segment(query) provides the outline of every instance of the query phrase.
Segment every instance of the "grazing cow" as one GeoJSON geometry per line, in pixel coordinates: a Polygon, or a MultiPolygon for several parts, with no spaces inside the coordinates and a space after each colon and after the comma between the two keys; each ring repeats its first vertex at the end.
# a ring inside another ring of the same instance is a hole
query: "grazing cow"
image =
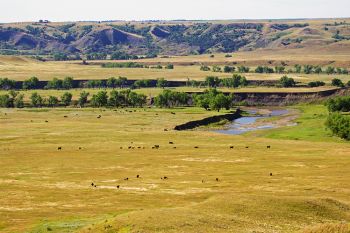
{"type": "Polygon", "coordinates": [[[248,146],[244,147],[247,149],[250,147],[248,146]]]}
{"type": "Polygon", "coordinates": [[[270,172],[270,176],[273,176],[272,172],[271,174],[270,172]]]}
{"type": "Polygon", "coordinates": [[[56,149],[61,150],[62,150],[62,147],[59,147],[56,149]]]}
{"type": "Polygon", "coordinates": [[[158,145],[154,145],[154,148],[159,149],[161,147],[158,145]]]}
{"type": "Polygon", "coordinates": [[[91,186],[94,186],[94,183],[91,183],[91,186]]]}
{"type": "Polygon", "coordinates": [[[48,120],[45,120],[46,123],[48,123],[48,120]]]}
{"type": "Polygon", "coordinates": [[[177,114],[175,112],[171,112],[172,116],[173,115],[177,114]]]}
{"type": "Polygon", "coordinates": [[[164,129],[164,131],[168,131],[168,129],[164,129]]]}
{"type": "Polygon", "coordinates": [[[120,147],[120,149],[123,149],[123,147],[120,147]]]}
{"type": "Polygon", "coordinates": [[[216,178],[216,181],[219,182],[219,178],[216,178]]]}
{"type": "Polygon", "coordinates": [[[204,183],[204,180],[202,180],[202,183],[204,183]]]}
{"type": "Polygon", "coordinates": [[[94,185],[95,189],[97,186],[98,185],[94,185]]]}
{"type": "Polygon", "coordinates": [[[139,149],[141,149],[140,145],[138,148],[139,149]]]}
{"type": "Polygon", "coordinates": [[[123,179],[127,181],[130,179],[128,178],[123,179]]]}
{"type": "Polygon", "coordinates": [[[175,144],[173,142],[169,142],[169,144],[175,144]]]}
{"type": "Polygon", "coordinates": [[[69,116],[64,116],[64,118],[67,118],[69,116]]]}
{"type": "Polygon", "coordinates": [[[79,151],[80,150],[83,148],[79,147],[79,151]]]}
{"type": "Polygon", "coordinates": [[[118,190],[120,187],[120,185],[117,185],[118,190]]]}
{"type": "Polygon", "coordinates": [[[101,115],[97,116],[98,119],[102,118],[101,117],[101,115]]]}
{"type": "Polygon", "coordinates": [[[177,147],[173,147],[173,149],[177,149],[177,147]]]}
{"type": "Polygon", "coordinates": [[[271,147],[272,146],[267,146],[267,149],[270,149],[271,147]]]}
{"type": "Polygon", "coordinates": [[[131,149],[131,146],[129,146],[128,149],[131,149]]]}
{"type": "Polygon", "coordinates": [[[140,178],[140,175],[137,175],[136,178],[140,178]]]}
{"type": "Polygon", "coordinates": [[[193,148],[197,149],[200,147],[196,146],[193,148]]]}
{"type": "Polygon", "coordinates": [[[234,149],[234,146],[230,146],[230,149],[234,149]]]}

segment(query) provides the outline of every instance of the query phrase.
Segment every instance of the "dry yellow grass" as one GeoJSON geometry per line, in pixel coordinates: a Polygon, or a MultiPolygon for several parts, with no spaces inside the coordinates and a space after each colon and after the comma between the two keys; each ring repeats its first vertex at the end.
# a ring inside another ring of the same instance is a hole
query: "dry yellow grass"
{"type": "MultiPolygon", "coordinates": [[[[207,131],[190,131],[186,132],[164,131],[189,120],[198,119],[217,113],[194,108],[176,109],[137,109],[133,110],[69,109],[0,109],[1,138],[0,143],[0,228],[2,232],[72,232],[78,230],[82,232],[269,232],[295,232],[326,221],[331,222],[350,221],[350,191],[348,187],[350,176],[348,167],[350,155],[350,145],[337,139],[332,140],[326,131],[316,131],[327,139],[312,142],[301,140],[281,140],[252,137],[223,135],[207,131]],[[159,150],[150,149],[154,144],[161,145],[159,150]],[[98,186],[91,188],[91,181],[98,186]],[[266,149],[266,145],[271,145],[271,150],[266,149]],[[228,147],[232,145],[236,147],[232,150],[228,147]],[[128,146],[136,147],[129,150],[128,146]],[[96,117],[102,115],[101,120],[96,117]],[[61,152],[56,149],[62,147],[61,152]]],[[[312,128],[322,130],[324,120],[320,119],[312,128]]],[[[324,107],[320,106],[320,111],[325,112],[324,107]]]]}

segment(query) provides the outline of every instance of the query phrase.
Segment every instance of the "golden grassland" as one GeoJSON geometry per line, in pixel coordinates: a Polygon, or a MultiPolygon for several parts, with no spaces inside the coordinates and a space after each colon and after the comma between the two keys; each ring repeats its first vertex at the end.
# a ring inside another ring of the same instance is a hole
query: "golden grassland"
{"type": "Polygon", "coordinates": [[[171,131],[175,125],[219,113],[193,108],[165,109],[150,108],[144,109],[20,109],[0,109],[0,187],[0,231],[5,232],[224,232],[301,232],[333,232],[332,229],[340,229],[339,232],[348,232],[345,223],[350,221],[350,147],[349,143],[332,137],[323,124],[327,113],[324,106],[305,105],[294,107],[300,111],[297,127],[309,129],[301,132],[298,139],[294,135],[298,128],[290,127],[265,131],[260,131],[260,135],[224,135],[208,131],[171,131]],[[160,150],[150,149],[155,145],[160,145],[160,150]],[[129,145],[136,149],[126,149],[129,145]],[[166,175],[169,179],[160,179],[166,175]],[[91,187],[92,181],[97,187],[91,187]]]}
{"type": "MultiPolygon", "coordinates": [[[[173,70],[162,69],[130,68],[102,68],[99,64],[102,62],[113,62],[111,61],[91,61],[89,65],[82,65],[80,61],[56,62],[42,62],[24,57],[0,56],[0,77],[5,77],[19,81],[27,79],[30,77],[35,76],[42,80],[50,80],[55,77],[62,78],[69,76],[73,77],[78,80],[93,79],[105,79],[112,77],[124,76],[130,79],[151,79],[164,78],[168,80],[203,80],[208,76],[231,77],[233,74],[200,71],[200,63],[213,63],[223,65],[227,63],[229,64],[235,61],[241,60],[241,64],[250,66],[253,68],[258,65],[267,64],[269,60],[274,59],[273,54],[265,50],[265,52],[243,52],[235,54],[233,58],[225,58],[225,54],[217,54],[214,58],[210,58],[209,55],[189,56],[166,58],[161,58],[141,60],[137,60],[136,62],[151,64],[163,64],[172,63],[176,65],[173,70]],[[264,57],[263,61],[249,62],[249,59],[255,59],[258,57],[264,57]],[[258,53],[267,53],[264,56],[258,53]],[[194,64],[196,65],[189,65],[189,63],[194,64]]],[[[329,82],[335,77],[339,78],[345,81],[350,80],[349,75],[340,75],[312,74],[308,75],[304,74],[287,74],[298,81],[305,83],[316,80],[329,82]]],[[[293,62],[289,65],[296,63],[303,64],[320,64],[326,67],[328,65],[336,66],[335,60],[341,62],[345,61],[350,61],[350,55],[341,55],[337,56],[336,53],[329,57],[325,60],[316,62],[307,60],[309,56],[313,58],[316,56],[308,55],[305,51],[298,55],[300,59],[305,58],[306,60],[299,62],[293,62]],[[331,57],[333,61],[328,61],[331,57]]],[[[251,80],[279,80],[283,74],[262,74],[248,73],[244,76],[251,80]]],[[[286,58],[282,61],[288,61],[288,59],[292,59],[293,55],[287,53],[279,56],[286,58]]],[[[350,67],[349,63],[342,67],[350,67]]],[[[276,63],[268,66],[281,65],[276,63]]]]}

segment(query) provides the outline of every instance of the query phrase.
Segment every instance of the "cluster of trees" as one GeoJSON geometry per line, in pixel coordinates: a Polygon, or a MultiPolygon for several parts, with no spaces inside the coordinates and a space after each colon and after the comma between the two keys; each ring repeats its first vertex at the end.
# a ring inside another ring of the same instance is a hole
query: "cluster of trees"
{"type": "Polygon", "coordinates": [[[0,78],[0,89],[9,90],[15,88],[16,85],[16,81],[15,80],[11,80],[7,78],[0,78]]]}
{"type": "Polygon", "coordinates": [[[9,94],[0,95],[0,107],[9,108],[15,107],[18,108],[23,108],[24,106],[24,95],[19,93],[12,90],[9,93],[9,94]]]}
{"type": "Polygon", "coordinates": [[[62,80],[57,78],[53,78],[52,80],[48,81],[47,86],[46,84],[45,89],[65,89],[67,90],[73,88],[73,78],[71,77],[66,77],[62,80]]]}
{"type": "MultiPolygon", "coordinates": [[[[81,92],[78,99],[74,104],[84,108],[89,102],[91,106],[96,107],[125,107],[141,107],[145,105],[147,101],[147,97],[143,94],[139,94],[128,89],[129,90],[116,91],[118,90],[112,90],[108,95],[106,91],[100,91],[93,95],[92,96],[90,102],[88,99],[90,93],[85,91],[81,92]]],[[[72,103],[73,94],[66,92],[60,97],[52,96],[45,98],[36,92],[33,92],[30,97],[30,105],[33,107],[47,107],[70,106],[72,103]]],[[[9,94],[0,95],[0,107],[13,108],[11,107],[22,108],[25,106],[24,101],[24,95],[14,91],[10,91],[9,94]]]]}
{"type": "MultiPolygon", "coordinates": [[[[286,65],[276,66],[272,68],[273,67],[265,66],[259,66],[253,71],[256,73],[300,73],[311,74],[313,73],[318,74],[325,73],[330,75],[333,74],[349,74],[348,70],[344,68],[328,66],[325,70],[321,66],[307,65],[302,66],[298,64],[294,65],[294,69],[295,70],[291,69],[286,70],[286,65]]],[[[235,66],[224,66],[223,70],[220,66],[214,66],[211,68],[208,66],[201,65],[200,70],[203,71],[208,71],[212,70],[214,72],[219,72],[232,73],[236,71],[236,70],[240,73],[248,73],[250,70],[250,68],[245,66],[233,67],[235,66]]]]}
{"type": "Polygon", "coordinates": [[[161,107],[169,108],[173,107],[182,106],[187,106],[190,99],[190,96],[186,93],[182,92],[178,92],[169,90],[165,90],[157,96],[154,100],[156,106],[161,107]]]}
{"type": "Polygon", "coordinates": [[[172,64],[167,64],[167,65],[163,67],[162,65],[150,66],[134,62],[125,62],[121,63],[115,62],[117,63],[105,63],[101,64],[101,67],[106,68],[143,68],[160,69],[164,69],[162,68],[169,69],[174,69],[174,65],[172,64]]]}
{"type": "Polygon", "coordinates": [[[221,109],[225,109],[229,110],[232,106],[233,102],[233,94],[228,96],[225,95],[221,92],[215,89],[208,89],[210,90],[206,90],[203,94],[200,94],[194,95],[193,99],[196,106],[201,107],[207,110],[215,110],[219,112],[221,109]]]}
{"type": "Polygon", "coordinates": [[[326,124],[327,128],[331,130],[333,134],[341,138],[348,140],[350,140],[350,117],[349,115],[345,115],[344,112],[349,112],[350,110],[350,96],[342,96],[344,97],[339,97],[333,98],[327,101],[326,105],[330,113],[327,119],[326,124]]]}
{"type": "Polygon", "coordinates": [[[231,77],[233,78],[225,78],[221,79],[217,77],[213,76],[210,76],[206,77],[205,81],[205,85],[209,87],[209,88],[213,88],[221,86],[231,88],[236,88],[240,86],[247,86],[248,84],[248,83],[247,79],[243,76],[235,74],[231,77]]]}
{"type": "Polygon", "coordinates": [[[116,62],[114,63],[110,62],[112,63],[104,63],[100,65],[104,68],[143,68],[146,67],[142,64],[134,62],[126,62],[120,63],[116,62]]]}

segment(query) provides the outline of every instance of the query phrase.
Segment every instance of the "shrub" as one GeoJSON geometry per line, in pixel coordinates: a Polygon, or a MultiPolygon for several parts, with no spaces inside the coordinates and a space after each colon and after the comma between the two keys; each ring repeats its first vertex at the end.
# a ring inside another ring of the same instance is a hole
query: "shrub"
{"type": "Polygon", "coordinates": [[[290,78],[286,76],[284,76],[279,80],[281,81],[279,81],[283,88],[284,87],[294,87],[296,84],[293,78],[290,78]]]}
{"type": "Polygon", "coordinates": [[[341,113],[337,112],[329,115],[326,122],[326,126],[331,130],[333,134],[340,137],[341,138],[348,140],[350,139],[350,117],[348,116],[342,115],[341,113]]]}
{"type": "Polygon", "coordinates": [[[310,87],[316,87],[323,86],[326,84],[324,82],[320,81],[311,81],[313,82],[309,82],[308,85],[310,87]]]}
{"type": "Polygon", "coordinates": [[[332,83],[331,81],[332,86],[340,87],[344,87],[344,83],[339,79],[336,78],[332,79],[332,83]]]}
{"type": "Polygon", "coordinates": [[[345,96],[341,97],[338,97],[330,99],[326,102],[326,105],[329,111],[332,112],[340,112],[338,111],[346,112],[350,111],[350,96],[345,96]]]}

